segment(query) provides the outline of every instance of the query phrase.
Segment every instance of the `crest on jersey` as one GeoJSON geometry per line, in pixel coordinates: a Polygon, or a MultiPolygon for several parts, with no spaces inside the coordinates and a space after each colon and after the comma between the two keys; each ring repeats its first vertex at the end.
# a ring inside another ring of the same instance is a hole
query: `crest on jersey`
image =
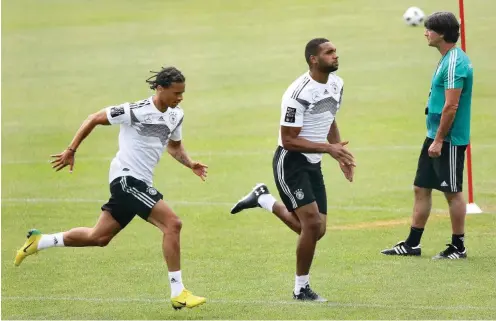
{"type": "Polygon", "coordinates": [[[330,84],[331,89],[333,94],[338,94],[339,90],[338,86],[337,84],[333,82],[333,83],[330,84]]]}
{"type": "Polygon", "coordinates": [[[312,94],[312,99],[314,102],[318,100],[320,97],[320,93],[318,91],[314,91],[312,94]]]}
{"type": "Polygon", "coordinates": [[[148,187],[147,191],[149,195],[150,194],[152,196],[153,196],[157,195],[158,191],[154,188],[152,187],[148,187]]]}
{"type": "Polygon", "coordinates": [[[303,191],[301,190],[303,189],[298,189],[297,191],[296,189],[295,195],[298,200],[302,200],[304,197],[305,196],[303,191]]]}
{"type": "Polygon", "coordinates": [[[171,114],[170,112],[169,119],[169,120],[172,125],[176,125],[177,121],[177,116],[176,114],[172,112],[171,114]]]}
{"type": "Polygon", "coordinates": [[[144,122],[147,123],[151,123],[152,121],[152,119],[150,115],[148,115],[144,118],[144,122]]]}

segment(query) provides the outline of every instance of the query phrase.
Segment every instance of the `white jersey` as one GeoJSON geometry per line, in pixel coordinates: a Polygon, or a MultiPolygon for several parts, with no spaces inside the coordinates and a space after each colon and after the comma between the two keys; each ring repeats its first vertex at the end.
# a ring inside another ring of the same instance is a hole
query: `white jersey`
{"type": "MultiPolygon", "coordinates": [[[[327,142],[327,138],[330,128],[341,105],[343,90],[343,80],[332,72],[329,76],[328,81],[325,85],[310,78],[309,72],[306,72],[291,84],[283,95],[281,107],[281,116],[280,125],[291,127],[301,127],[301,131],[298,136],[313,142],[320,143],[327,142]]],[[[322,153],[303,153],[310,163],[317,163],[321,161],[322,157],[322,153]]],[[[281,133],[279,130],[279,135],[278,144],[282,147],[281,133]]]]}
{"type": "Polygon", "coordinates": [[[182,138],[182,123],[184,115],[183,110],[178,106],[174,108],[169,108],[163,113],[157,109],[153,102],[152,97],[135,103],[126,103],[116,106],[111,106],[105,109],[110,124],[120,124],[119,143],[119,149],[110,166],[109,177],[109,183],[119,176],[130,176],[143,181],[151,187],[153,179],[153,172],[155,167],[159,161],[168,143],[169,139],[179,142],[182,138]]]}

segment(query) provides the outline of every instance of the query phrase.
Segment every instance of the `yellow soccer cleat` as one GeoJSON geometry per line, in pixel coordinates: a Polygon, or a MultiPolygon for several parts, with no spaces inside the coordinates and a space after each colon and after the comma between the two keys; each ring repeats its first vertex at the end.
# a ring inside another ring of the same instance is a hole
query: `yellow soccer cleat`
{"type": "Polygon", "coordinates": [[[206,302],[206,298],[194,295],[189,291],[185,289],[184,288],[180,295],[177,296],[171,299],[172,305],[175,310],[182,309],[183,307],[192,308],[200,305],[206,302]]]}
{"type": "Polygon", "coordinates": [[[26,242],[24,244],[17,252],[15,259],[15,263],[14,261],[15,266],[19,266],[26,257],[30,255],[34,254],[38,252],[38,244],[42,236],[40,231],[35,229],[31,229],[28,233],[26,242]]]}

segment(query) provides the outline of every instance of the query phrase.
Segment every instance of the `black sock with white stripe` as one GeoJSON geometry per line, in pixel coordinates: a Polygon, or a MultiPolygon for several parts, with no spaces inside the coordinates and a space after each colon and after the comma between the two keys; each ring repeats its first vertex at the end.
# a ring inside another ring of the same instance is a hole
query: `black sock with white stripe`
{"type": "Polygon", "coordinates": [[[460,234],[458,235],[453,234],[452,237],[452,243],[458,250],[458,251],[462,252],[465,250],[464,243],[464,234],[460,234]]]}
{"type": "Polygon", "coordinates": [[[415,247],[419,245],[424,229],[425,228],[416,228],[412,226],[408,237],[405,242],[408,246],[413,247],[415,247]]]}

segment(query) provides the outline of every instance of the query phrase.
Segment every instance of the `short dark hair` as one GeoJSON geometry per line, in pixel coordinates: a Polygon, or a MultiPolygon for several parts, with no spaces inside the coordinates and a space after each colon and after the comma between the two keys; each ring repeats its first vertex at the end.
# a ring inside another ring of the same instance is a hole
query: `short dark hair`
{"type": "Polygon", "coordinates": [[[319,46],[323,43],[329,42],[329,40],[325,38],[314,38],[308,42],[305,48],[305,58],[307,62],[307,63],[310,67],[310,56],[315,56],[317,55],[319,50],[319,46]]]}
{"type": "Polygon", "coordinates": [[[456,17],[453,13],[449,12],[435,12],[428,17],[424,23],[425,28],[436,32],[444,36],[444,41],[451,43],[455,43],[458,41],[460,33],[459,34],[460,25],[456,17]]]}
{"type": "Polygon", "coordinates": [[[153,75],[145,81],[150,85],[150,89],[155,90],[159,85],[165,88],[170,87],[172,83],[176,82],[177,83],[184,83],[185,79],[184,75],[177,69],[174,67],[163,67],[160,71],[157,72],[153,71],[149,71],[155,75],[153,75]]]}

